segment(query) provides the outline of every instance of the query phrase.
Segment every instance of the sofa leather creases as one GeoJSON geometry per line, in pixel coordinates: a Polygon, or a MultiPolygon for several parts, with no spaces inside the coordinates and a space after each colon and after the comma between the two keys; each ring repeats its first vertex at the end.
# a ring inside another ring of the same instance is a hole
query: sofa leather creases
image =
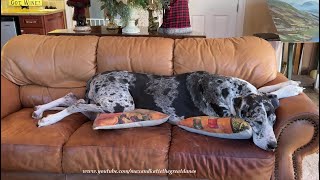
{"type": "MultiPolygon", "coordinates": [[[[136,128],[113,130],[92,130],[92,122],[87,122],[80,127],[69,139],[69,140],[65,145],[63,149],[63,173],[80,173],[84,169],[118,169],[123,170],[130,169],[134,170],[157,169],[167,169],[167,157],[169,145],[171,125],[167,123],[154,127],[136,128]]],[[[158,174],[162,176],[167,174],[158,174]]]]}
{"type": "Polygon", "coordinates": [[[209,39],[199,39],[193,38],[179,39],[175,40],[174,57],[174,66],[175,73],[179,74],[192,71],[209,71],[207,72],[228,76],[233,76],[238,77],[247,81],[260,88],[264,84],[274,79],[277,75],[276,71],[275,54],[273,48],[267,41],[254,37],[244,37],[242,38],[231,38],[209,39]]]}
{"type": "Polygon", "coordinates": [[[198,178],[221,179],[269,179],[273,171],[273,166],[275,158],[273,153],[261,150],[253,144],[252,140],[233,140],[209,137],[196,134],[192,134],[176,126],[172,129],[172,141],[170,146],[169,159],[169,169],[183,169],[196,170],[196,173],[176,174],[169,175],[169,177],[198,178]]]}
{"type": "MultiPolygon", "coordinates": [[[[63,146],[74,131],[83,123],[87,121],[87,118],[81,114],[74,114],[65,118],[62,122],[48,127],[40,128],[36,127],[37,120],[32,119],[31,116],[33,109],[29,108],[25,108],[8,116],[1,120],[1,170],[10,171],[52,172],[57,173],[61,173],[62,171],[61,167],[62,151],[63,146]]],[[[53,113],[53,111],[44,114],[53,113]]]]}
{"type": "Polygon", "coordinates": [[[3,76],[1,76],[1,115],[1,119],[8,115],[17,111],[20,109],[21,109],[21,101],[19,95],[19,93],[20,87],[8,80],[3,76]]]}
{"type": "Polygon", "coordinates": [[[143,37],[139,38],[123,37],[101,37],[99,41],[99,45],[97,51],[97,60],[98,72],[102,72],[114,70],[127,70],[133,72],[148,73],[160,75],[173,75],[173,54],[174,40],[166,38],[149,38],[143,37]]]}
{"type": "Polygon", "coordinates": [[[20,87],[20,97],[22,106],[26,108],[32,108],[35,106],[48,103],[54,100],[64,96],[70,92],[77,96],[77,98],[81,99],[84,98],[85,94],[85,87],[69,88],[54,88],[46,87],[35,85],[26,85],[20,87]]]}
{"type": "MultiPolygon", "coordinates": [[[[310,119],[299,119],[299,118],[287,124],[283,129],[279,135],[278,139],[278,143],[281,148],[275,152],[277,164],[276,162],[275,167],[275,172],[274,170],[275,177],[278,177],[279,179],[283,179],[287,178],[292,179],[302,179],[302,158],[306,155],[311,154],[310,152],[306,154],[300,151],[306,149],[304,148],[309,148],[317,144],[319,137],[318,130],[318,126],[310,119]],[[295,146],[291,144],[288,146],[286,137],[290,137],[295,140],[295,146]],[[289,151],[291,153],[286,153],[289,151]]],[[[313,150],[316,151],[316,148],[313,150]]]]}
{"type": "Polygon", "coordinates": [[[26,85],[33,84],[48,87],[82,87],[86,85],[86,81],[93,76],[96,71],[96,52],[98,40],[98,37],[94,36],[86,36],[74,38],[71,36],[66,36],[62,37],[56,36],[23,35],[22,35],[14,38],[3,49],[4,53],[1,54],[1,74],[13,82],[19,85],[26,85]],[[19,53],[15,50],[19,48],[19,53]],[[22,42],[28,42],[26,43],[20,43],[22,42]]]}

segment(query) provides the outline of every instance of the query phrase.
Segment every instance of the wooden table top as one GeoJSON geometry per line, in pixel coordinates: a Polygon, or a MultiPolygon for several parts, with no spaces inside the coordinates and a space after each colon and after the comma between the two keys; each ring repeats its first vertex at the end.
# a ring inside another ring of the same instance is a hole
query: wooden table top
{"type": "Polygon", "coordinates": [[[74,29],[59,29],[49,32],[48,35],[72,35],[76,36],[83,35],[87,35],[106,36],[119,36],[138,37],[163,37],[175,39],[192,38],[206,38],[206,36],[202,33],[197,32],[193,32],[185,34],[174,35],[162,34],[155,31],[153,32],[148,32],[148,28],[146,27],[139,27],[141,32],[136,34],[126,34],[121,32],[121,29],[111,30],[107,29],[106,26],[91,26],[91,31],[85,32],[76,32],[72,30],[74,29]]]}

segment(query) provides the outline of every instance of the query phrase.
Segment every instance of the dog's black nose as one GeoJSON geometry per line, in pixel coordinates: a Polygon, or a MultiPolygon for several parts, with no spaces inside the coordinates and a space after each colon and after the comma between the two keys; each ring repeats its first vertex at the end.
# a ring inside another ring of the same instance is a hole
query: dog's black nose
{"type": "Polygon", "coordinates": [[[269,142],[267,145],[268,150],[275,150],[277,146],[277,142],[273,141],[274,142],[269,142]]]}

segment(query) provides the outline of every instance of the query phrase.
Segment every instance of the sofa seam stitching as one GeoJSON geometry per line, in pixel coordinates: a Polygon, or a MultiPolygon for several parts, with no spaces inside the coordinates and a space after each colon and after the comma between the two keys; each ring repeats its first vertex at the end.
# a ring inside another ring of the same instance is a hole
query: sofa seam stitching
{"type": "MultiPolygon", "coordinates": [[[[302,149],[313,143],[315,139],[318,134],[318,128],[315,122],[310,118],[306,118],[304,119],[301,118],[294,120],[288,123],[282,128],[280,133],[277,139],[280,146],[280,139],[285,129],[286,129],[292,124],[299,121],[305,121],[312,124],[315,130],[315,131],[312,138],[311,139],[308,143],[300,147],[296,150],[293,152],[292,156],[292,160],[294,175],[294,179],[297,179],[297,168],[296,166],[297,162],[296,157],[296,153],[300,151],[302,149]]],[[[276,152],[275,154],[275,160],[274,177],[275,179],[279,179],[278,170],[278,157],[276,152]]]]}

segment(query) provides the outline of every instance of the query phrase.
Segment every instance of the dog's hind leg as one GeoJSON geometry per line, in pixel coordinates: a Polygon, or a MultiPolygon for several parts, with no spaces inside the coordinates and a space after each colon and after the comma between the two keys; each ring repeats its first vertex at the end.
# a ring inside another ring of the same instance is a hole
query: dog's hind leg
{"type": "Polygon", "coordinates": [[[73,93],[68,93],[68,94],[63,97],[62,97],[51,102],[46,104],[35,106],[35,110],[32,114],[32,118],[37,119],[41,119],[43,115],[43,112],[47,110],[62,110],[66,108],[60,107],[56,107],[59,106],[70,106],[75,103],[76,103],[78,99],[77,98],[73,93]]]}
{"type": "Polygon", "coordinates": [[[49,115],[46,117],[45,117],[38,121],[38,127],[40,127],[50,125],[55,123],[61,120],[65,117],[70,115],[74,113],[81,112],[92,112],[99,113],[104,112],[104,111],[103,107],[99,106],[98,106],[95,104],[83,104],[86,102],[82,99],[81,99],[76,102],[76,103],[57,113],[49,115]]]}
{"type": "MultiPolygon", "coordinates": [[[[95,119],[97,114],[93,112],[80,112],[88,118],[88,119],[93,120],[95,119]]],[[[51,110],[60,111],[64,110],[68,107],[54,107],[46,110],[51,110]]]]}
{"type": "Polygon", "coordinates": [[[299,86],[300,83],[302,83],[298,81],[294,81],[290,80],[291,81],[288,81],[277,84],[269,86],[262,87],[258,89],[259,92],[266,93],[270,93],[278,90],[282,88],[290,85],[299,86]]]}

